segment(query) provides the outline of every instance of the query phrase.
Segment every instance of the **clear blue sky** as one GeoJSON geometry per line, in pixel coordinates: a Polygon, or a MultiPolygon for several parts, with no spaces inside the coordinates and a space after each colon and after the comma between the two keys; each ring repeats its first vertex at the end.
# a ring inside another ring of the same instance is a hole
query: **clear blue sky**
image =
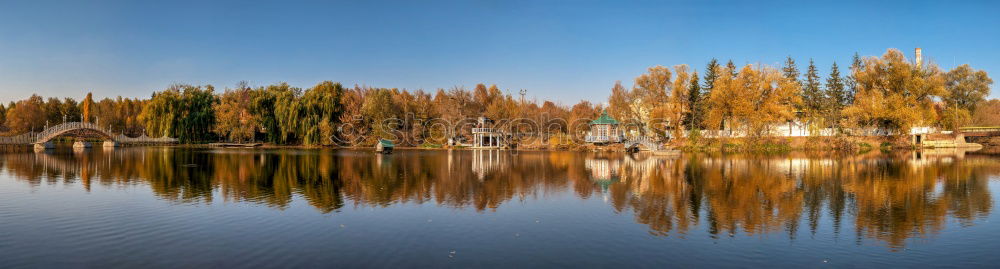
{"type": "MultiPolygon", "coordinates": [[[[495,84],[514,93],[523,88],[533,97],[571,104],[583,99],[603,103],[616,79],[628,84],[648,66],[688,64],[701,70],[710,58],[731,59],[739,64],[754,63],[777,64],[790,54],[803,67],[813,57],[825,76],[833,60],[846,66],[855,52],[865,55],[880,55],[888,48],[899,48],[911,58],[915,47],[923,48],[925,57],[946,68],[965,63],[987,71],[1000,82],[1000,4],[996,1],[967,2],[937,1],[857,2],[827,1],[823,3],[746,1],[642,1],[503,1],[314,1],[0,1],[0,102],[28,97],[31,93],[82,98],[88,90],[99,96],[146,97],[172,83],[212,84],[221,89],[244,79],[257,86],[283,81],[305,88],[323,80],[383,87],[431,90],[480,83],[495,84]]],[[[995,89],[991,97],[1000,97],[995,89]]]]}

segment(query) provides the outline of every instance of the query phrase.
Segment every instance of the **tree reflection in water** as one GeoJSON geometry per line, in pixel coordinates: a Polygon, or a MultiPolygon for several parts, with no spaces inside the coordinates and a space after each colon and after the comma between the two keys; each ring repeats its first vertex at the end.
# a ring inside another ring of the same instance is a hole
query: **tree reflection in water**
{"type": "Polygon", "coordinates": [[[154,148],[126,148],[120,149],[49,153],[7,153],[0,156],[0,165],[7,174],[31,184],[78,184],[88,191],[94,186],[149,186],[158,198],[179,203],[211,203],[220,196],[225,201],[257,203],[279,209],[288,208],[295,199],[302,199],[323,213],[334,212],[349,203],[354,206],[387,207],[397,203],[434,203],[440,206],[490,211],[511,200],[525,201],[549,193],[571,191],[584,200],[600,195],[618,212],[630,213],[656,235],[688,236],[697,227],[703,227],[712,237],[762,234],[784,232],[793,238],[804,228],[815,234],[822,222],[830,224],[837,235],[853,222],[854,237],[877,239],[893,249],[901,249],[910,237],[932,235],[943,229],[949,217],[966,226],[991,213],[993,200],[987,182],[1000,173],[1000,158],[936,152],[834,156],[796,154],[781,156],[719,155],[689,155],[674,159],[606,153],[463,151],[400,151],[392,155],[376,155],[366,151],[334,150],[252,150],[154,148]]]}

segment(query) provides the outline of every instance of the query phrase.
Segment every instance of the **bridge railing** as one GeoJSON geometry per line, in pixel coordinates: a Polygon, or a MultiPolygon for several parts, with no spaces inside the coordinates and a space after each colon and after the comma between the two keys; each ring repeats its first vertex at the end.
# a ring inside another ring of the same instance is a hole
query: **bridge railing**
{"type": "Polygon", "coordinates": [[[36,142],[43,142],[48,141],[58,136],[67,131],[79,129],[90,129],[98,131],[107,134],[111,133],[95,124],[87,122],[69,122],[52,126],[47,128],[38,134],[37,137],[36,142]]]}
{"type": "Polygon", "coordinates": [[[660,146],[659,142],[654,138],[646,136],[630,136],[625,138],[623,142],[627,145],[636,144],[640,144],[644,146],[650,150],[659,150],[660,146]]]}
{"type": "Polygon", "coordinates": [[[37,138],[37,132],[30,132],[14,136],[6,137],[0,137],[0,145],[13,145],[30,144],[35,142],[37,138]]]}
{"type": "Polygon", "coordinates": [[[103,128],[96,124],[87,122],[68,122],[48,127],[41,132],[31,132],[15,136],[5,137],[0,137],[0,144],[31,144],[45,142],[49,141],[71,130],[87,129],[94,130],[108,136],[114,141],[127,144],[153,144],[178,143],[177,139],[164,136],[155,138],[144,135],[137,137],[129,137],[122,134],[115,134],[103,128]]]}
{"type": "Polygon", "coordinates": [[[149,137],[144,134],[138,137],[130,137],[123,135],[119,134],[114,137],[114,140],[120,143],[156,143],[160,144],[169,143],[178,143],[178,139],[174,138],[166,137],[161,137],[157,138],[149,137]]]}
{"type": "Polygon", "coordinates": [[[990,127],[961,127],[960,126],[959,131],[964,132],[1000,132],[1000,126],[992,126],[990,127]]]}

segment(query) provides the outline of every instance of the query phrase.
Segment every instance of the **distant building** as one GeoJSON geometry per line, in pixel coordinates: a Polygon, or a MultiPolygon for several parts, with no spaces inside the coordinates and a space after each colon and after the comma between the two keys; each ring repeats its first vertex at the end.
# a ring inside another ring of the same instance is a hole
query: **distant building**
{"type": "Polygon", "coordinates": [[[390,140],[383,139],[379,139],[377,143],[375,145],[375,151],[380,153],[389,154],[393,151],[394,147],[394,143],[390,140]]]}
{"type": "Polygon", "coordinates": [[[590,130],[585,138],[585,142],[590,143],[618,143],[623,141],[624,135],[620,127],[620,123],[616,120],[608,115],[606,109],[597,120],[596,119],[590,122],[590,130]]]}
{"type": "Polygon", "coordinates": [[[499,130],[493,128],[493,122],[489,118],[483,117],[479,117],[476,128],[472,128],[473,141],[472,148],[483,148],[487,149],[492,148],[503,148],[507,147],[506,136],[499,130]]]}

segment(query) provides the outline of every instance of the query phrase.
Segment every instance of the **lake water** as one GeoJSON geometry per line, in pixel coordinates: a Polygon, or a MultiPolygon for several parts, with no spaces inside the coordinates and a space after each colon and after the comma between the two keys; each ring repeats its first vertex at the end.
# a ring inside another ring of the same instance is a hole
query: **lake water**
{"type": "Polygon", "coordinates": [[[637,155],[568,152],[448,151],[398,150],[390,156],[351,150],[313,150],[199,149],[148,147],[106,150],[0,153],[0,268],[37,267],[174,267],[339,267],[651,267],[923,267],[927,266],[1000,267],[1000,217],[994,213],[995,195],[1000,194],[1000,157],[950,152],[869,153],[862,155],[799,154],[763,156],[741,155],[687,155],[677,158],[637,155]]]}

